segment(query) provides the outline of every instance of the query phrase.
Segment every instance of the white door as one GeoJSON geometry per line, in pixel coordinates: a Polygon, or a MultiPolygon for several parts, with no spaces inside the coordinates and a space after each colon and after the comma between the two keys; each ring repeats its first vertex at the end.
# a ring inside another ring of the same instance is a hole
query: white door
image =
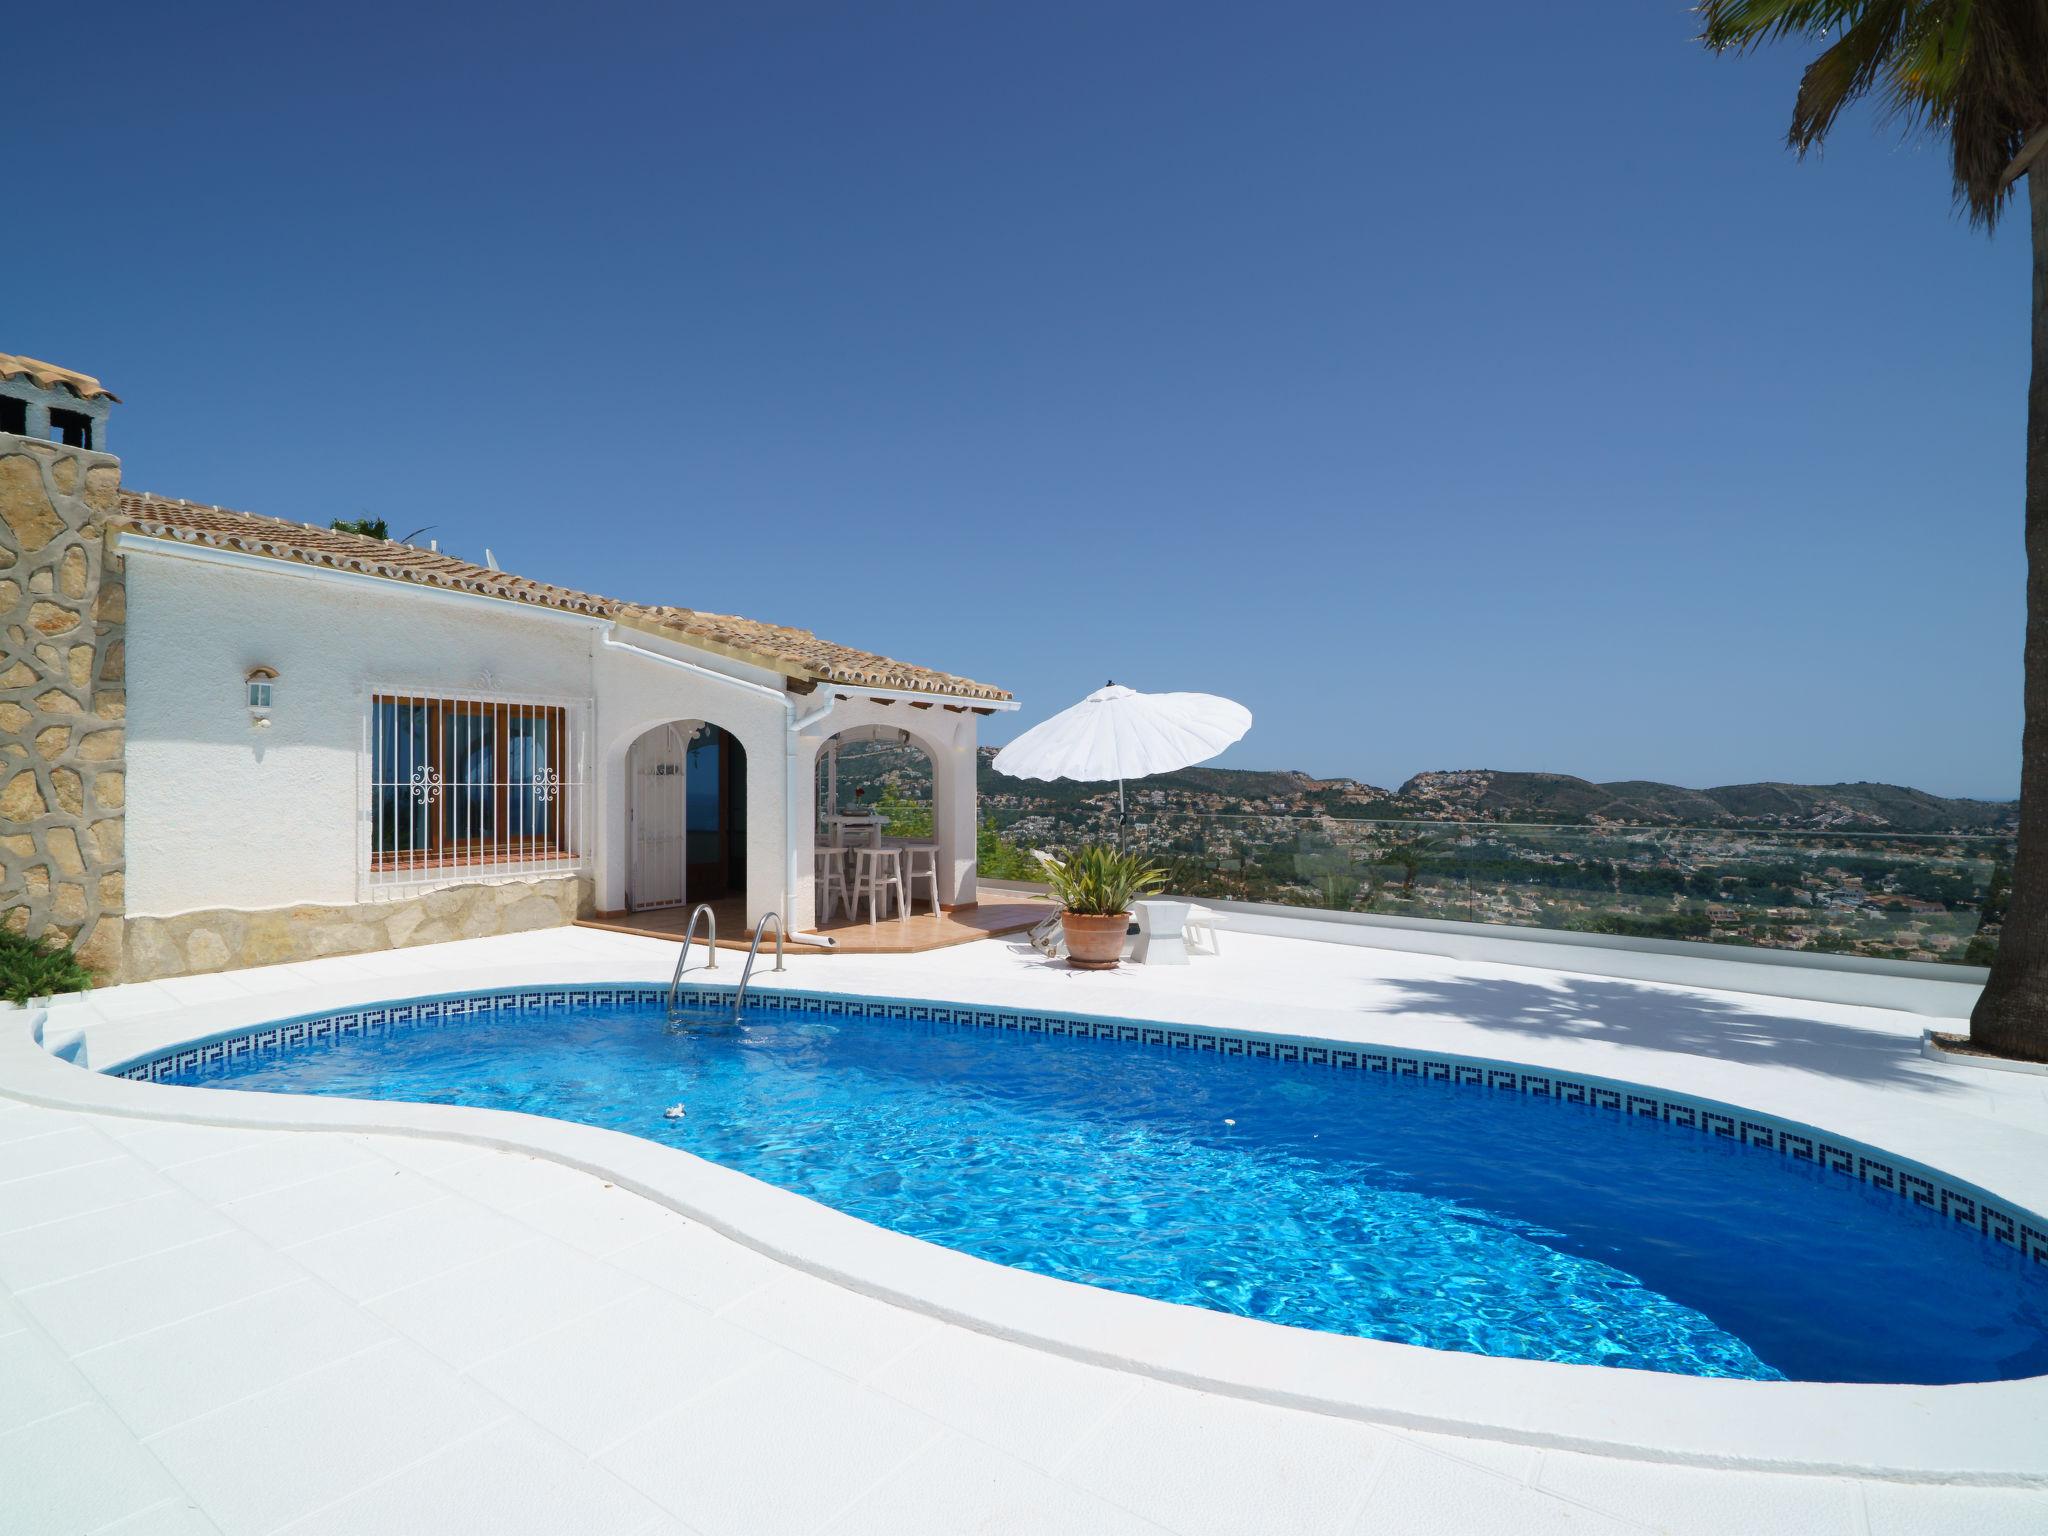
{"type": "Polygon", "coordinates": [[[632,789],[630,810],[632,855],[627,895],[628,910],[639,911],[681,905],[686,901],[687,816],[686,779],[687,733],[670,724],[648,732],[635,742],[628,761],[632,789]]]}

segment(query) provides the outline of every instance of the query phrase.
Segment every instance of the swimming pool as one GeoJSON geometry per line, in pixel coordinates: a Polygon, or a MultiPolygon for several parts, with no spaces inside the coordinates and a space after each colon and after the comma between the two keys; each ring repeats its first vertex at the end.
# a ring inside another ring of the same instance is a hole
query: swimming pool
{"type": "Polygon", "coordinates": [[[1973,1204],[1965,1225],[1959,1191],[1900,1194],[1919,1175],[1815,1140],[1706,1108],[1485,1063],[1426,1062],[1371,1050],[1288,1046],[1163,1026],[1014,1016],[991,1031],[976,1010],[775,996],[738,1031],[670,1033],[655,988],[597,988],[395,1005],[285,1024],[130,1066],[129,1075],[246,1089],[479,1105],[603,1125],[683,1148],[891,1229],[1025,1270],[1276,1322],[1473,1353],[1755,1379],[1945,1382],[2015,1378],[2048,1372],[2048,1271],[2013,1214],[1973,1204]]]}

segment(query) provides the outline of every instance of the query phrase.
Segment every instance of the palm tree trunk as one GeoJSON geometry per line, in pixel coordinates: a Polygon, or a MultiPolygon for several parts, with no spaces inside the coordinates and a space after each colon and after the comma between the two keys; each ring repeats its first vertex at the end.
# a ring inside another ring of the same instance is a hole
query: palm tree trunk
{"type": "Polygon", "coordinates": [[[2048,168],[2037,167],[2026,177],[2030,202],[2033,258],[2031,375],[2027,430],[2025,543],[2027,559],[2024,712],[2018,849],[2013,869],[2010,902],[1987,986],[1972,1015],[1971,1038],[1980,1048],[2021,1059],[2048,1061],[2048,168]]]}

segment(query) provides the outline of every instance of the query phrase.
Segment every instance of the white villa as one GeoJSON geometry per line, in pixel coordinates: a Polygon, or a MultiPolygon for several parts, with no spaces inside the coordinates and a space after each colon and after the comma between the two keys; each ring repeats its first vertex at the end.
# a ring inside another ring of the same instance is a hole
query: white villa
{"type": "Polygon", "coordinates": [[[1061,1536],[1465,1536],[1478,1531],[1804,1536],[2048,1529],[2048,1078],[1944,1050],[1985,977],[1967,966],[1211,899],[1229,942],[1175,958],[1151,925],[1115,970],[1076,969],[1024,942],[955,942],[1034,921],[1042,904],[977,899],[977,732],[1008,693],[767,623],[573,592],[417,547],[129,490],[105,439],[114,397],[89,375],[0,354],[0,921],[11,934],[68,940],[106,985],[45,997],[45,957],[10,939],[0,1011],[0,1536],[374,1536],[471,1528],[498,1536],[944,1536],[996,1528],[1061,1536]],[[851,856],[872,873],[913,843],[932,913],[842,925],[842,849],[818,846],[845,741],[918,748],[932,763],[932,829],[851,856]],[[705,902],[731,942],[771,911],[799,938],[786,965],[680,972],[677,936],[705,902]]]}
{"type": "Polygon", "coordinates": [[[815,891],[819,757],[831,742],[895,740],[931,759],[939,899],[949,909],[976,903],[976,745],[980,717],[1017,706],[1000,688],[824,641],[805,630],[680,607],[653,607],[565,589],[427,549],[130,490],[104,443],[112,395],[88,375],[0,354],[0,610],[6,650],[0,669],[1,912],[14,931],[69,937],[102,975],[130,981],[469,937],[707,901],[741,909],[748,927],[773,910],[797,933],[821,920],[815,891]]]}

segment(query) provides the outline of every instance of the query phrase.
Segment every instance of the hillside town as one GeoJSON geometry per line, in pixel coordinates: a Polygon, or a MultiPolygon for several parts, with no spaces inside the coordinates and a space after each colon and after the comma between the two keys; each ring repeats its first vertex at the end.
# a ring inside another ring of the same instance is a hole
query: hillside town
{"type": "Polygon", "coordinates": [[[1056,849],[1092,836],[1117,835],[1171,867],[1175,888],[1196,895],[1373,913],[1982,965],[1995,949],[2012,849],[2012,806],[1997,802],[1945,799],[1890,785],[1757,785],[1702,791],[1646,783],[1602,786],[1560,775],[1466,770],[1420,774],[1392,792],[1353,780],[1202,768],[1129,785],[1120,829],[1115,786],[1025,782],[989,773],[984,763],[982,802],[1005,844],[1056,849]]]}

